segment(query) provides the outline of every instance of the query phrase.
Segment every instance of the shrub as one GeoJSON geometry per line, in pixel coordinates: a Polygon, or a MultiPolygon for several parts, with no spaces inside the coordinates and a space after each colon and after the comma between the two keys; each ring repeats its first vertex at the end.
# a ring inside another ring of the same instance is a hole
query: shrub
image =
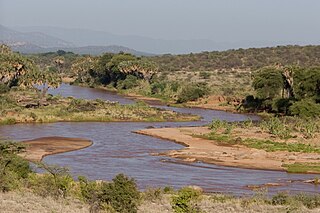
{"type": "Polygon", "coordinates": [[[208,88],[205,87],[207,86],[197,85],[188,85],[184,87],[183,87],[179,94],[178,95],[177,99],[177,103],[184,103],[190,101],[194,101],[202,97],[203,97],[208,94],[208,88]]]}
{"type": "Polygon", "coordinates": [[[9,191],[13,189],[17,188],[22,184],[21,181],[26,178],[27,178],[28,174],[31,173],[31,169],[28,162],[16,154],[23,152],[25,148],[25,147],[20,144],[16,143],[8,142],[1,142],[0,145],[0,190],[3,191],[9,191]]]}
{"type": "Polygon", "coordinates": [[[48,172],[46,173],[41,175],[33,174],[35,175],[30,175],[28,179],[28,186],[37,194],[44,197],[51,196],[57,198],[61,197],[65,198],[70,192],[74,185],[75,184],[73,179],[69,173],[68,172],[66,168],[55,166],[49,166],[44,164],[41,164],[38,166],[48,172]]]}
{"type": "Polygon", "coordinates": [[[271,201],[272,205],[287,205],[289,202],[289,195],[287,193],[281,192],[273,196],[271,201]]]}
{"type": "Polygon", "coordinates": [[[167,85],[166,82],[162,81],[158,81],[160,82],[155,82],[151,84],[151,90],[152,94],[155,94],[162,93],[165,89],[167,85]]]}
{"type": "Polygon", "coordinates": [[[163,192],[168,194],[174,192],[174,188],[170,186],[167,186],[163,188],[163,192]]]}
{"type": "Polygon", "coordinates": [[[137,212],[137,208],[140,200],[140,194],[138,190],[135,182],[134,179],[130,179],[124,175],[120,174],[115,177],[111,183],[103,183],[102,188],[102,193],[100,199],[103,202],[111,206],[115,211],[123,213],[133,213],[137,212]]]}
{"type": "Polygon", "coordinates": [[[173,196],[171,204],[174,211],[174,212],[179,213],[194,213],[199,212],[199,210],[195,204],[195,203],[199,198],[201,194],[201,192],[192,188],[188,187],[186,187],[179,190],[177,196],[173,196]]]}
{"type": "Polygon", "coordinates": [[[319,117],[320,115],[320,105],[309,99],[305,99],[300,101],[299,101],[292,104],[289,109],[291,115],[296,115],[302,117],[319,117]]]}
{"type": "Polygon", "coordinates": [[[212,131],[214,133],[220,129],[222,129],[223,127],[224,131],[223,134],[231,134],[232,130],[236,127],[235,124],[229,123],[225,121],[217,120],[213,120],[209,126],[209,127],[212,131]]]}
{"type": "Polygon", "coordinates": [[[312,209],[320,207],[320,195],[318,194],[311,195],[303,194],[299,194],[295,196],[294,195],[294,200],[300,202],[305,206],[310,209],[312,209]]]}
{"type": "Polygon", "coordinates": [[[84,201],[90,205],[90,212],[98,212],[99,209],[103,208],[103,205],[100,199],[100,198],[102,194],[102,185],[101,183],[97,183],[97,181],[91,181],[87,180],[87,178],[83,176],[80,176],[78,177],[80,189],[80,198],[84,201]]]}
{"type": "Polygon", "coordinates": [[[70,112],[80,112],[93,111],[97,108],[96,107],[91,101],[89,101],[78,99],[72,99],[72,100],[67,108],[67,111],[70,112]]]}
{"type": "Polygon", "coordinates": [[[120,89],[131,89],[137,86],[138,86],[138,79],[137,77],[132,75],[128,75],[125,79],[126,80],[120,81],[118,83],[117,88],[120,89]]]}
{"type": "Polygon", "coordinates": [[[277,136],[281,138],[282,139],[287,139],[291,137],[291,132],[290,128],[285,125],[283,121],[276,117],[272,117],[271,119],[265,120],[260,123],[260,127],[264,130],[268,131],[269,133],[277,136]]]}

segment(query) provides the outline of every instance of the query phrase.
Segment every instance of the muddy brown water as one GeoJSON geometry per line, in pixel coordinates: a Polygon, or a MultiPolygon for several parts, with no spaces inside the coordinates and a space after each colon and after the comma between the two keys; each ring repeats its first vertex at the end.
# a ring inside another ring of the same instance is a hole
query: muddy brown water
{"type": "MultiPolygon", "coordinates": [[[[24,124],[0,126],[0,135],[16,140],[28,140],[40,137],[57,136],[82,138],[91,139],[95,143],[89,148],[45,157],[44,161],[48,163],[68,167],[74,176],[85,175],[90,179],[111,180],[117,173],[124,173],[129,176],[135,178],[140,188],[144,189],[149,186],[172,186],[176,188],[188,185],[198,185],[208,192],[222,192],[243,195],[254,193],[247,185],[259,185],[269,183],[280,183],[284,185],[276,187],[269,187],[268,192],[273,193],[281,191],[300,192],[319,192],[320,188],[311,184],[290,181],[311,179],[318,176],[311,174],[289,174],[285,172],[245,169],[211,165],[199,162],[195,163],[180,163],[176,160],[168,157],[153,156],[152,154],[182,148],[182,146],[169,141],[131,133],[133,131],[150,127],[200,126],[210,122],[213,118],[231,121],[242,121],[249,118],[255,120],[260,118],[252,115],[234,114],[220,111],[200,109],[178,108],[162,106],[156,106],[180,112],[196,114],[203,117],[202,121],[190,122],[116,122],[107,123],[91,122],[65,122],[45,124],[24,124]]],[[[132,104],[133,100],[103,90],[73,86],[63,84],[60,88],[49,92],[66,96],[72,96],[77,98],[92,99],[98,98],[113,101],[117,101],[123,104],[132,104]]]]}

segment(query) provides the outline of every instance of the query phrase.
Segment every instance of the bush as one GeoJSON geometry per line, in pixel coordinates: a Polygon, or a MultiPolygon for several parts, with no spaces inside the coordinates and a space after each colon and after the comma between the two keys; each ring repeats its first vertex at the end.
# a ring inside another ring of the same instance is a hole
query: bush
{"type": "Polygon", "coordinates": [[[3,191],[9,191],[16,188],[20,187],[21,183],[22,180],[28,177],[29,173],[31,173],[31,169],[29,165],[29,162],[25,160],[16,154],[23,152],[26,148],[20,144],[9,142],[1,142],[0,145],[0,190],[3,191]]]}
{"type": "Polygon", "coordinates": [[[172,208],[176,213],[194,213],[199,212],[199,210],[196,206],[195,203],[199,198],[201,194],[201,192],[192,188],[188,187],[186,187],[179,190],[178,195],[173,197],[171,202],[172,208]]]}
{"type": "Polygon", "coordinates": [[[281,192],[273,196],[271,201],[272,205],[287,205],[289,202],[289,195],[286,193],[281,192]]]}
{"type": "Polygon", "coordinates": [[[131,89],[138,86],[138,79],[137,77],[132,75],[128,75],[125,80],[121,81],[118,82],[117,87],[119,89],[131,89]]]}
{"type": "Polygon", "coordinates": [[[277,136],[282,139],[287,139],[291,137],[291,129],[285,125],[283,121],[276,117],[272,117],[266,121],[262,121],[260,124],[260,127],[264,130],[268,131],[269,133],[277,136]]]}
{"type": "Polygon", "coordinates": [[[178,95],[177,99],[177,103],[184,103],[190,101],[194,101],[202,97],[203,97],[208,94],[208,89],[206,86],[198,85],[188,85],[184,87],[183,87],[179,94],[178,95]]]}
{"type": "Polygon", "coordinates": [[[320,105],[309,99],[305,99],[294,103],[293,104],[289,109],[291,115],[296,115],[302,117],[319,117],[320,115],[320,105]]]}
{"type": "Polygon", "coordinates": [[[72,99],[72,100],[67,108],[67,111],[70,112],[83,112],[92,111],[96,110],[96,106],[90,101],[78,99],[72,99]]]}
{"type": "Polygon", "coordinates": [[[138,190],[135,182],[134,179],[130,179],[124,175],[122,174],[118,174],[113,180],[113,182],[109,183],[103,183],[102,188],[102,193],[100,199],[103,202],[111,206],[115,211],[123,213],[135,213],[137,212],[137,208],[140,200],[140,193],[138,190]]]}
{"type": "Polygon", "coordinates": [[[302,203],[304,206],[310,209],[312,209],[320,207],[320,195],[318,194],[311,195],[303,194],[299,194],[295,196],[294,195],[294,200],[295,200],[302,203]]]}
{"type": "Polygon", "coordinates": [[[78,177],[80,189],[80,198],[84,201],[90,205],[90,212],[96,212],[100,209],[103,208],[103,204],[101,202],[100,198],[102,194],[102,185],[101,183],[97,183],[97,181],[91,181],[87,180],[87,178],[83,176],[80,176],[78,177]]]}
{"type": "Polygon", "coordinates": [[[61,197],[65,198],[68,195],[75,184],[73,179],[69,173],[68,173],[66,168],[55,166],[49,166],[41,163],[40,168],[48,172],[46,173],[41,175],[33,174],[35,175],[30,175],[28,179],[28,185],[36,194],[44,197],[51,196],[57,198],[61,197]]]}
{"type": "Polygon", "coordinates": [[[162,93],[165,89],[167,85],[166,82],[162,81],[160,81],[158,82],[152,83],[151,86],[151,90],[152,94],[155,94],[162,93]]]}

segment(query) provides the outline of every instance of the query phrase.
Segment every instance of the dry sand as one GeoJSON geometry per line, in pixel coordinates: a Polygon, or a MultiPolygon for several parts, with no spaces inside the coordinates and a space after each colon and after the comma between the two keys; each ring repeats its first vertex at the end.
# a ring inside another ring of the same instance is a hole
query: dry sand
{"type": "Polygon", "coordinates": [[[92,145],[92,141],[84,139],[78,138],[55,137],[42,137],[44,138],[39,138],[27,141],[23,141],[22,143],[26,145],[26,152],[21,154],[21,156],[30,161],[41,161],[44,156],[67,152],[82,149],[88,147],[92,145]]]}
{"type": "Polygon", "coordinates": [[[184,127],[180,128],[171,128],[149,129],[136,131],[136,133],[155,137],[170,140],[183,145],[187,147],[180,150],[175,150],[164,153],[159,153],[159,155],[163,155],[175,158],[183,159],[184,161],[191,162],[199,161],[219,165],[253,169],[276,170],[286,170],[281,166],[284,164],[289,164],[297,162],[305,163],[310,162],[315,162],[320,163],[320,155],[316,153],[298,153],[281,151],[271,152],[267,152],[263,150],[255,149],[239,145],[222,145],[212,140],[209,140],[192,136],[193,135],[197,135],[209,133],[211,131],[206,127],[184,127]]]}

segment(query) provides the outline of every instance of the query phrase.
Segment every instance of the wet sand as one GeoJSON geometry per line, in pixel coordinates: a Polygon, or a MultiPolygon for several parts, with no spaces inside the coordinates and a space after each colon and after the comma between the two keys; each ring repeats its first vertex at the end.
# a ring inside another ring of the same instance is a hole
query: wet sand
{"type": "Polygon", "coordinates": [[[136,133],[173,141],[187,147],[180,150],[174,150],[164,153],[160,153],[158,154],[171,157],[181,159],[187,162],[194,162],[199,161],[217,165],[253,169],[273,170],[286,171],[282,166],[284,164],[315,162],[320,163],[319,159],[320,155],[316,153],[298,153],[281,151],[271,152],[267,152],[263,150],[250,148],[239,145],[221,145],[212,140],[209,140],[192,136],[193,135],[197,135],[209,133],[210,130],[206,127],[184,127],[180,128],[171,128],[149,129],[141,130],[134,132],[136,133]]]}
{"type": "Polygon", "coordinates": [[[42,137],[44,138],[39,138],[21,142],[26,145],[26,152],[22,153],[21,156],[30,161],[40,161],[46,156],[61,153],[82,149],[90,146],[94,143],[92,141],[85,139],[77,138],[55,137],[42,137]]]}

